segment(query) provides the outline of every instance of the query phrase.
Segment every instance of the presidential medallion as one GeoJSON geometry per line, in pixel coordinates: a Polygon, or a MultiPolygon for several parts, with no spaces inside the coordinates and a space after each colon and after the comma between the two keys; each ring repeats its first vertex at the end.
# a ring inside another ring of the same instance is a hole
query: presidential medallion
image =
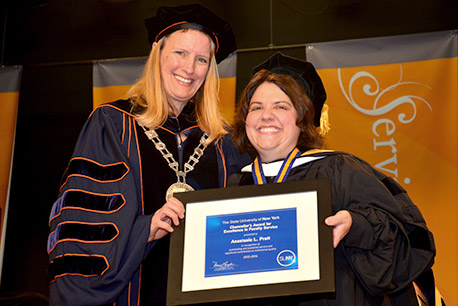
{"type": "Polygon", "coordinates": [[[176,182],[169,187],[166,192],[166,201],[167,201],[176,193],[186,192],[190,191],[194,191],[194,189],[189,185],[185,183],[180,182],[176,182]]]}

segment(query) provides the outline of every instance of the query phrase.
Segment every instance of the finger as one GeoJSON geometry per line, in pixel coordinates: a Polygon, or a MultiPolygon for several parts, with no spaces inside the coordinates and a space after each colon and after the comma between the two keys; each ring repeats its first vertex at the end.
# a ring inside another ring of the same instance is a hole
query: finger
{"type": "Polygon", "coordinates": [[[335,249],[343,238],[342,231],[340,228],[337,227],[333,229],[333,245],[335,249]]]}
{"type": "Polygon", "coordinates": [[[172,209],[179,217],[181,219],[185,218],[184,217],[185,210],[184,206],[181,201],[173,197],[171,197],[164,206],[166,205],[172,209]]]}
{"type": "Polygon", "coordinates": [[[329,226],[338,226],[344,223],[346,223],[351,222],[351,218],[348,212],[344,210],[340,210],[342,211],[338,211],[335,215],[330,216],[325,219],[325,224],[329,226]]]}
{"type": "Polygon", "coordinates": [[[330,226],[334,226],[335,224],[335,220],[334,216],[330,216],[326,218],[324,222],[325,222],[326,225],[330,226]]]}
{"type": "Polygon", "coordinates": [[[339,242],[340,242],[338,238],[335,236],[333,236],[333,248],[336,248],[339,242]]]}
{"type": "Polygon", "coordinates": [[[167,221],[162,221],[158,218],[153,216],[151,221],[150,232],[148,240],[148,242],[162,238],[168,234],[169,232],[173,231],[173,229],[170,224],[170,219],[165,220],[167,221]]]}
{"type": "Polygon", "coordinates": [[[162,230],[166,231],[170,233],[174,231],[174,230],[170,223],[163,221],[161,221],[157,223],[158,230],[162,230]]]}
{"type": "Polygon", "coordinates": [[[176,226],[180,225],[179,224],[179,217],[175,211],[170,207],[166,205],[164,205],[158,212],[158,218],[160,221],[164,221],[169,222],[169,224],[173,223],[176,226]]]}

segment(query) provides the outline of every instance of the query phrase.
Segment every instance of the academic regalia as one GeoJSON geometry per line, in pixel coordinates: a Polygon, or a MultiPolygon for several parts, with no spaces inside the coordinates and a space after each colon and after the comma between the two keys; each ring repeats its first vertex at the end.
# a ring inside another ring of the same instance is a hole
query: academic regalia
{"type": "MultiPolygon", "coordinates": [[[[393,179],[381,173],[362,160],[350,154],[330,151],[323,151],[297,158],[286,181],[312,180],[322,178],[330,178],[332,193],[332,209],[334,214],[340,210],[348,210],[352,218],[352,225],[349,232],[335,249],[335,269],[336,293],[315,296],[303,296],[298,299],[294,298],[280,305],[359,305],[418,305],[411,282],[432,266],[435,254],[435,247],[432,234],[428,229],[418,208],[414,205],[404,189],[393,179]]],[[[251,164],[229,178],[229,186],[254,184],[251,164]]],[[[273,182],[283,161],[278,161],[263,165],[264,173],[269,183],[273,182]]]]}
{"type": "MultiPolygon", "coordinates": [[[[93,112],[83,128],[71,160],[64,176],[59,196],[53,207],[50,217],[51,233],[48,238],[50,295],[51,305],[95,305],[112,304],[116,301],[115,305],[138,305],[139,295],[141,299],[140,305],[165,305],[168,259],[168,236],[147,244],[152,214],[166,202],[165,197],[167,188],[177,181],[177,177],[164,158],[147,137],[131,112],[130,101],[121,100],[114,103],[102,105],[93,112]]],[[[222,139],[208,146],[193,170],[186,175],[186,182],[196,190],[226,186],[226,177],[250,162],[248,155],[237,153],[228,135],[222,139]]],[[[198,144],[203,133],[196,123],[193,103],[188,103],[178,117],[169,116],[167,122],[155,130],[179,164],[181,170],[198,144]],[[176,136],[179,131],[186,135],[186,140],[181,144],[176,136]]]]}

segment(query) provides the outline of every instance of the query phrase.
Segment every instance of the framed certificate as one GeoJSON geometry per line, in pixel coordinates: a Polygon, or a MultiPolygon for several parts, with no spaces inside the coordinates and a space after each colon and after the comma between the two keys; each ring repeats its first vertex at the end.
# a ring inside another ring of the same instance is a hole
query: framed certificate
{"type": "Polygon", "coordinates": [[[167,297],[167,305],[183,305],[251,299],[280,297],[331,292],[335,291],[334,276],[334,259],[332,241],[332,229],[324,225],[324,219],[332,213],[330,182],[326,179],[320,179],[276,184],[255,185],[204,190],[175,194],[175,197],[182,201],[186,208],[186,217],[171,235],[167,297]]]}

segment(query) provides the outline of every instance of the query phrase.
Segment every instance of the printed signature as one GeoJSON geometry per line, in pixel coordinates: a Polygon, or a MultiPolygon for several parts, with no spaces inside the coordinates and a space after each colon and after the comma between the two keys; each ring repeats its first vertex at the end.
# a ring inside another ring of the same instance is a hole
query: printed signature
{"type": "Polygon", "coordinates": [[[214,271],[221,271],[234,270],[234,267],[237,265],[233,263],[229,263],[228,261],[226,261],[220,264],[216,263],[218,262],[213,261],[213,267],[212,267],[214,271]]]}

